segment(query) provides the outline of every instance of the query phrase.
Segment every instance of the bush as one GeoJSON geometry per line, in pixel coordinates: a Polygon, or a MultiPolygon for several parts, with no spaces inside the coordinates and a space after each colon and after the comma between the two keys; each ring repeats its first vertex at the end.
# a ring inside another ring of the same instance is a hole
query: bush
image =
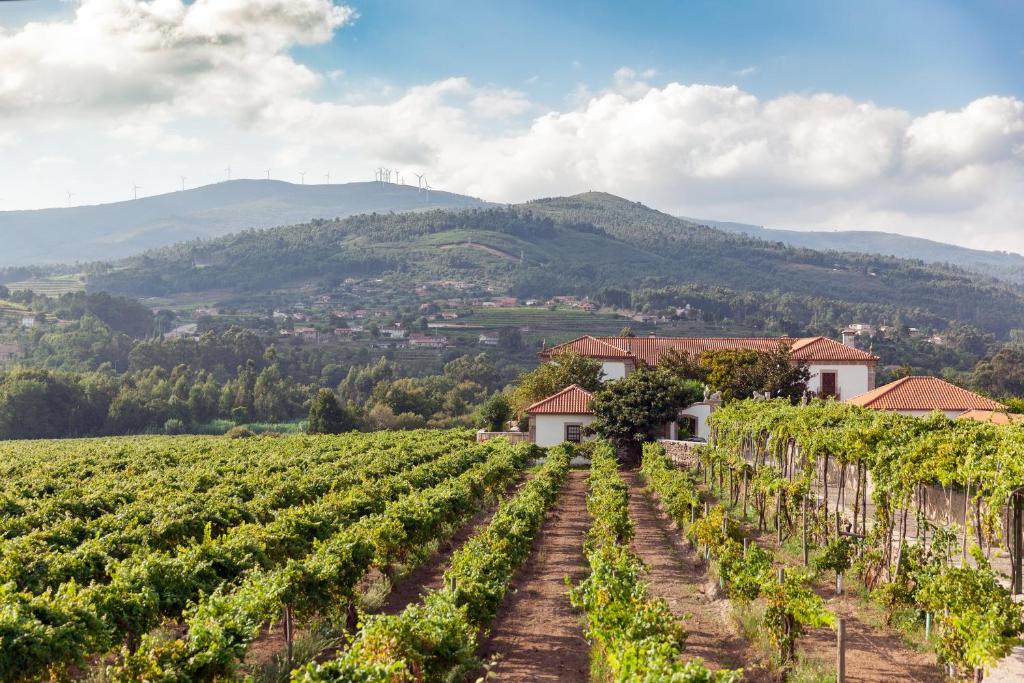
{"type": "Polygon", "coordinates": [[[242,426],[235,426],[227,431],[224,435],[228,438],[233,439],[250,438],[256,436],[253,432],[247,428],[242,426]]]}
{"type": "Polygon", "coordinates": [[[173,418],[167,420],[164,424],[163,430],[166,435],[179,435],[185,433],[186,429],[183,421],[177,418],[173,418]]]}

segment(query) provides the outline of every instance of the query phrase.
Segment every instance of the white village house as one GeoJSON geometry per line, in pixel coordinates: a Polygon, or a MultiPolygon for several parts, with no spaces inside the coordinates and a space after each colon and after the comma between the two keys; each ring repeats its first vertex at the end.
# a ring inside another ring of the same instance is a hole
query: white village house
{"type": "MultiPolygon", "coordinates": [[[[671,350],[697,356],[705,351],[725,349],[748,349],[767,352],[777,349],[780,342],[789,346],[791,360],[807,362],[810,373],[808,390],[819,396],[841,400],[864,394],[874,388],[878,356],[825,337],[787,338],[718,338],[652,337],[602,337],[584,336],[546,350],[539,354],[542,361],[548,361],[558,353],[571,352],[601,361],[605,381],[621,379],[640,366],[656,367],[663,354],[671,350]]],[[[595,418],[588,408],[590,394],[578,387],[570,387],[529,407],[531,441],[540,446],[551,446],[566,440],[577,440],[578,426],[589,424],[595,418]]],[[[676,421],[665,426],[664,437],[671,439],[687,434],[706,439],[709,433],[707,418],[722,403],[714,395],[683,409],[676,421]]]]}
{"type": "Polygon", "coordinates": [[[596,419],[589,406],[593,394],[574,384],[559,392],[535,403],[527,408],[526,412],[529,417],[529,441],[540,446],[551,446],[567,441],[577,443],[587,439],[583,429],[596,419]]]}

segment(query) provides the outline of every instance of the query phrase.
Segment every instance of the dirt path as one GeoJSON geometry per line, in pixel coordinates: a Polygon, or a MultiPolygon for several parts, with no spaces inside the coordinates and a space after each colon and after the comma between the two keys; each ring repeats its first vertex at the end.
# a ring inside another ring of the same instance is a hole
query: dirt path
{"type": "Polygon", "coordinates": [[[528,475],[510,486],[501,497],[482,509],[450,538],[442,542],[435,553],[411,572],[397,581],[389,593],[378,613],[389,614],[397,614],[404,610],[407,605],[418,601],[427,590],[442,588],[444,573],[449,566],[452,555],[471,537],[485,528],[490,522],[500,502],[513,494],[533,476],[528,475]]]}
{"type": "Polygon", "coordinates": [[[659,511],[643,486],[639,472],[628,471],[622,474],[630,489],[630,514],[636,529],[632,549],[648,567],[651,594],[666,600],[673,613],[683,621],[688,634],[684,651],[685,657],[702,659],[708,667],[714,670],[743,668],[746,643],[736,635],[729,621],[727,600],[710,600],[704,593],[703,586],[707,579],[700,559],[672,530],[671,521],[659,511]]]}
{"type": "MultiPolygon", "coordinates": [[[[860,604],[859,599],[848,594],[836,598],[830,585],[821,584],[814,590],[826,600],[827,608],[838,616],[845,618],[847,639],[846,658],[846,679],[852,683],[889,683],[896,681],[939,683],[947,680],[933,653],[918,651],[906,642],[897,631],[874,623],[865,614],[866,607],[860,604]]],[[[834,662],[836,649],[835,631],[828,628],[811,630],[797,642],[799,656],[825,662],[834,662]]],[[[756,521],[743,523],[750,539],[774,553],[777,561],[792,567],[779,547],[776,534],[771,530],[757,531],[756,521]]],[[[751,515],[757,517],[752,507],[751,515]]]]}
{"type": "MultiPolygon", "coordinates": [[[[844,617],[846,625],[846,680],[851,683],[889,683],[893,681],[940,683],[947,680],[931,653],[920,652],[907,645],[898,634],[865,622],[859,617],[856,599],[844,595],[827,601],[828,608],[839,617],[844,617]]],[[[816,629],[809,632],[798,641],[799,656],[809,656],[826,661],[834,661],[836,646],[835,632],[831,629],[816,629]]]]}
{"type": "Polygon", "coordinates": [[[528,683],[533,682],[586,683],[589,679],[589,645],[584,637],[581,620],[570,605],[565,582],[566,575],[575,584],[587,574],[587,568],[583,554],[583,541],[590,522],[586,511],[587,471],[573,469],[557,503],[549,513],[535,541],[533,553],[514,580],[512,590],[499,612],[490,636],[481,649],[483,661],[498,660],[491,668],[491,680],[528,683]]]}

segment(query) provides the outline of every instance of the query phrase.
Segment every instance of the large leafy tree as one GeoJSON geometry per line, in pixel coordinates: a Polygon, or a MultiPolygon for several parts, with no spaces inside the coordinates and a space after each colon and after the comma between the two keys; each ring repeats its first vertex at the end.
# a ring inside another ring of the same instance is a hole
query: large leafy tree
{"type": "Polygon", "coordinates": [[[809,372],[806,362],[792,360],[788,344],[780,343],[777,348],[767,352],[763,352],[747,349],[726,349],[703,352],[698,358],[686,353],[670,352],[662,359],[662,364],[667,370],[680,377],[706,384],[714,391],[721,391],[724,400],[750,398],[753,392],[767,392],[774,397],[784,397],[795,401],[806,391],[809,372]]]}
{"type": "Polygon", "coordinates": [[[499,432],[504,431],[508,422],[513,416],[512,408],[507,396],[501,392],[497,392],[480,406],[477,417],[477,425],[491,432],[499,432]]]}
{"type": "Polygon", "coordinates": [[[349,414],[340,404],[334,392],[327,389],[321,389],[314,398],[310,409],[308,431],[312,434],[336,434],[352,430],[355,426],[349,414]]]}
{"type": "Polygon", "coordinates": [[[597,418],[591,428],[601,436],[610,440],[626,453],[627,459],[634,462],[638,459],[642,443],[651,440],[663,425],[674,420],[681,409],[699,400],[702,395],[702,387],[697,381],[684,379],[673,373],[663,370],[641,368],[623,379],[608,383],[600,391],[596,392],[590,406],[597,418]]]}
{"type": "Polygon", "coordinates": [[[978,388],[989,393],[1000,396],[1024,396],[1024,350],[1011,347],[1004,347],[991,356],[978,362],[973,372],[972,383],[978,388]]]}
{"type": "Polygon", "coordinates": [[[520,375],[512,395],[512,404],[517,415],[522,415],[526,408],[537,401],[558,392],[574,383],[591,392],[598,390],[602,383],[602,367],[599,361],[569,352],[564,352],[556,355],[548,362],[541,365],[534,370],[520,375]]]}

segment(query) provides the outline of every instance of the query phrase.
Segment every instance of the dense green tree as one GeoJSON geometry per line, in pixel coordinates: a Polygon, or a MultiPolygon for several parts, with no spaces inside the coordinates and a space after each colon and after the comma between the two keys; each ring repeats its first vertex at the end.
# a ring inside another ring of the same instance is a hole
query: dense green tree
{"type": "Polygon", "coordinates": [[[1024,397],[1024,349],[1012,347],[1004,347],[992,355],[978,362],[973,372],[971,380],[975,387],[989,394],[1007,397],[1011,396],[1024,397]]]}
{"type": "Polygon", "coordinates": [[[517,415],[522,415],[526,408],[537,401],[558,392],[574,383],[589,391],[595,391],[602,386],[602,367],[600,361],[568,352],[564,352],[556,355],[547,362],[533,370],[522,374],[517,380],[511,399],[514,410],[517,415]]]}
{"type": "Polygon", "coordinates": [[[672,350],[663,357],[661,364],[666,370],[682,378],[708,385],[712,391],[720,391],[725,401],[748,398],[755,392],[767,392],[774,397],[783,397],[796,401],[806,390],[809,372],[806,362],[792,362],[789,345],[781,344],[776,349],[766,352],[744,349],[725,349],[706,351],[697,356],[672,350]]]}
{"type": "Polygon", "coordinates": [[[612,441],[625,452],[627,461],[634,463],[638,461],[642,443],[655,437],[659,429],[676,418],[681,409],[701,399],[702,387],[695,381],[682,379],[678,375],[664,370],[640,368],[623,379],[610,382],[596,392],[590,406],[597,419],[590,427],[598,434],[612,441]]]}
{"type": "Polygon", "coordinates": [[[504,393],[496,392],[479,407],[477,422],[479,427],[491,432],[501,432],[506,430],[507,423],[513,416],[512,406],[508,398],[504,393]]]}
{"type": "Polygon", "coordinates": [[[328,389],[321,389],[313,399],[310,409],[308,431],[312,434],[339,434],[354,428],[351,418],[339,402],[335,393],[328,389]]]}

